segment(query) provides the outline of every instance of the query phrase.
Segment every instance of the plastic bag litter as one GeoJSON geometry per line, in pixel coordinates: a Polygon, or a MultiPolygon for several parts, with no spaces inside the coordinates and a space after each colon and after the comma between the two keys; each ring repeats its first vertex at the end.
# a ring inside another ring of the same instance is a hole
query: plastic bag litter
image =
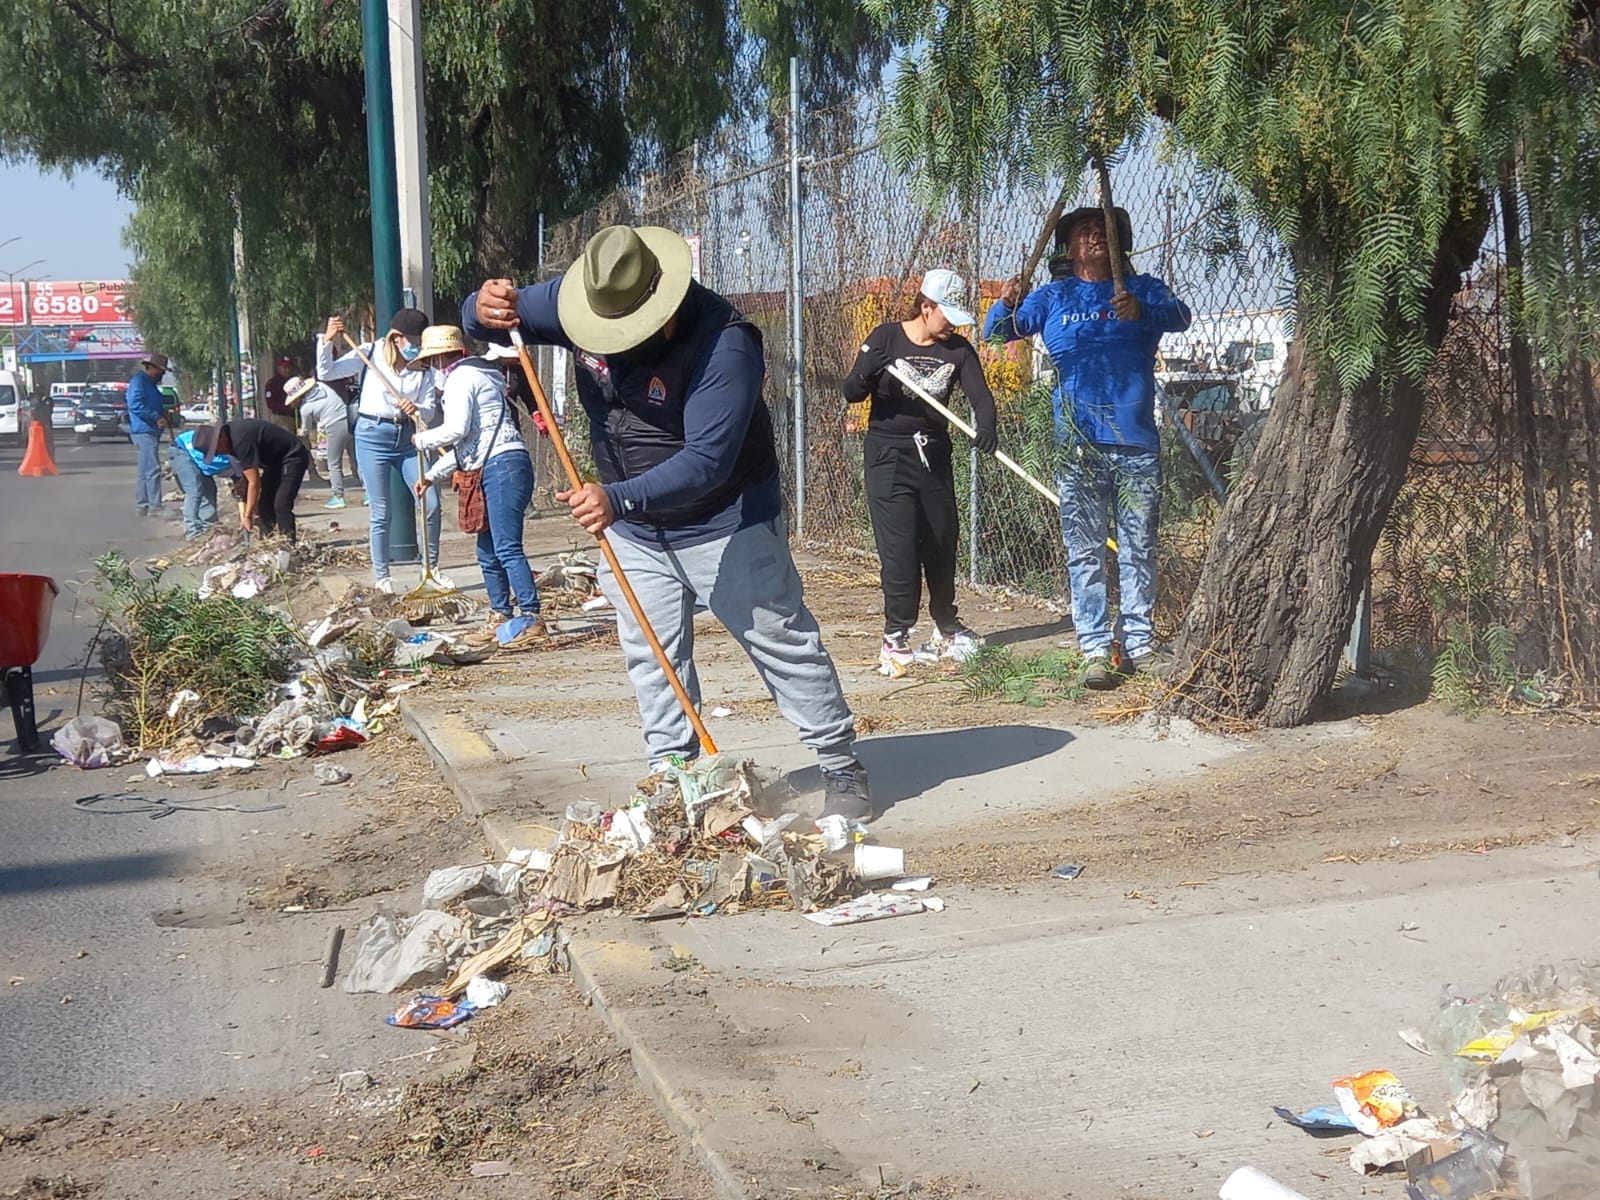
{"type": "Polygon", "coordinates": [[[116,723],[104,718],[93,716],[77,716],[56,731],[51,740],[52,747],[67,761],[82,769],[95,769],[110,766],[115,755],[123,749],[122,732],[116,723]]]}
{"type": "Polygon", "coordinates": [[[358,929],[353,942],[350,967],[344,984],[346,992],[391,992],[441,979],[447,974],[450,962],[459,955],[467,930],[457,918],[435,910],[427,910],[407,919],[384,914],[376,915],[358,929]]]}
{"type": "Polygon", "coordinates": [[[452,901],[477,894],[507,897],[515,894],[525,868],[515,863],[494,864],[484,863],[471,866],[458,866],[436,869],[429,874],[423,884],[422,904],[425,909],[441,910],[452,901]]]}
{"type": "Polygon", "coordinates": [[[320,760],[313,768],[314,777],[323,785],[340,784],[347,782],[352,778],[352,773],[340,765],[320,760]]]}
{"type": "Polygon", "coordinates": [[[150,759],[146,764],[146,775],[152,778],[167,775],[207,774],[227,769],[250,770],[256,765],[253,759],[236,756],[200,754],[177,760],[150,759]]]}
{"type": "Polygon", "coordinates": [[[711,800],[726,797],[734,798],[749,808],[751,804],[753,787],[744,763],[732,755],[720,754],[696,760],[688,765],[669,763],[663,772],[676,786],[687,817],[691,825],[696,825],[699,810],[711,800]]]}
{"type": "Polygon", "coordinates": [[[189,689],[182,689],[174,694],[166,711],[166,716],[170,719],[175,718],[185,708],[199,703],[202,697],[196,692],[189,689]]]}
{"type": "Polygon", "coordinates": [[[510,989],[505,983],[493,980],[483,976],[477,976],[468,983],[465,994],[466,1003],[475,1010],[498,1006],[505,999],[509,996],[510,989]]]}
{"type": "Polygon", "coordinates": [[[240,745],[254,756],[261,757],[281,747],[294,752],[301,751],[310,744],[316,732],[317,723],[326,714],[326,709],[314,699],[304,696],[282,700],[270,710],[256,724],[250,740],[240,745]]]}
{"type": "Polygon", "coordinates": [[[647,811],[642,805],[616,810],[612,815],[611,823],[603,839],[608,843],[618,845],[631,852],[638,852],[651,844],[654,839],[654,833],[649,821],[647,811]]]}

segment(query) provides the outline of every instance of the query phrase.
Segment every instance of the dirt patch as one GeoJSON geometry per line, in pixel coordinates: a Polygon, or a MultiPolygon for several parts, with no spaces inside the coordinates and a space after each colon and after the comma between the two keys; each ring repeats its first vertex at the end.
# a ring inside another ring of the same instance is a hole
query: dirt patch
{"type": "Polygon", "coordinates": [[[1600,825],[1600,741],[1593,726],[1577,720],[1489,717],[1467,720],[1426,706],[1360,720],[1361,735],[1311,742],[1297,751],[1273,743],[1188,777],[1130,790],[1099,802],[992,823],[964,839],[944,835],[923,845],[907,832],[920,869],[950,882],[1008,885],[1043,879],[1054,865],[1065,862],[1089,863],[1096,877],[1129,884],[1179,884],[1232,874],[1258,874],[1322,863],[1415,858],[1443,852],[1491,852],[1496,848],[1573,837],[1600,825]]]}
{"type": "MultiPolygon", "coordinates": [[[[493,1183],[473,1176],[473,1163],[507,1162],[516,1196],[601,1200],[707,1196],[710,1186],[637,1086],[629,1059],[564,979],[515,978],[512,1000],[472,1022],[472,1062],[447,1074],[396,1088],[383,1085],[342,1095],[322,1090],[254,1103],[215,1101],[195,1106],[72,1111],[45,1115],[4,1132],[6,1150],[0,1161],[0,1196],[141,1199],[153,1192],[197,1197],[284,1196],[363,1198],[482,1196],[493,1183]]],[[[431,1035],[417,1034],[418,1051],[427,1051],[431,1035]]]]}

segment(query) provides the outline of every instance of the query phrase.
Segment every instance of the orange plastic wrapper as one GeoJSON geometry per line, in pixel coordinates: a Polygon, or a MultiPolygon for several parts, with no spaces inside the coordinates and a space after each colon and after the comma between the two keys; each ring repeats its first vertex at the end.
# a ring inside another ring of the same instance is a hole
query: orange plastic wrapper
{"type": "Polygon", "coordinates": [[[1333,1086],[1342,1109],[1363,1133],[1370,1136],[1421,1114],[1420,1106],[1400,1081],[1389,1070],[1375,1070],[1333,1081],[1333,1086]]]}

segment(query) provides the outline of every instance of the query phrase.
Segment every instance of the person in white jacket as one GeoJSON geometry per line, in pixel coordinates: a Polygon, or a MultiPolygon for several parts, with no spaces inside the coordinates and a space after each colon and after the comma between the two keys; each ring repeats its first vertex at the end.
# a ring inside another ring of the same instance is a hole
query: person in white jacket
{"type": "Polygon", "coordinates": [[[290,378],[285,386],[285,405],[298,414],[300,434],[310,446],[315,458],[319,441],[325,444],[325,469],[333,493],[323,507],[336,510],[346,508],[345,456],[352,440],[346,400],[333,389],[313,379],[297,377],[290,378]]]}
{"type": "Polygon", "coordinates": [[[410,366],[411,371],[437,371],[443,379],[442,420],[437,427],[418,432],[413,441],[424,452],[440,449],[447,451],[414,486],[420,495],[456,472],[480,471],[486,522],[476,533],[476,555],[483,574],[494,626],[515,622],[503,635],[508,648],[545,637],[537,585],[523,545],[523,521],[534,488],[534,469],[515,411],[508,402],[505,375],[491,360],[472,355],[461,330],[454,326],[429,326],[422,335],[420,353],[410,366]]]}
{"type": "MultiPolygon", "coordinates": [[[[421,475],[412,441],[419,424],[429,423],[438,410],[439,379],[433,370],[409,371],[404,368],[417,357],[421,336],[429,320],[420,310],[406,308],[395,313],[389,332],[380,340],[359,347],[374,368],[369,370],[355,349],[335,358],[334,341],[345,332],[342,317],[330,317],[316,345],[317,377],[322,381],[359,377],[358,412],[355,429],[356,458],[370,504],[370,549],[377,590],[392,594],[388,534],[390,517],[387,483],[391,469],[398,469],[413,489],[421,475]]],[[[427,537],[433,563],[438,564],[440,517],[437,495],[430,493],[426,500],[427,537]]],[[[434,577],[446,588],[454,585],[437,572],[434,577]]]]}

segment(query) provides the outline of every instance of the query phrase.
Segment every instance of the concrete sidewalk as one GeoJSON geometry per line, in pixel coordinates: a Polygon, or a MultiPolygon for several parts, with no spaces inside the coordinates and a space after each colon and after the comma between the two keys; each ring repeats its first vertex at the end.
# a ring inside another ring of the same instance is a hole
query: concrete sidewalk
{"type": "MultiPolygon", "coordinates": [[[[1350,1141],[1320,1142],[1275,1120],[1270,1107],[1331,1103],[1331,1079],[1380,1066],[1395,1069],[1433,1112],[1445,1111],[1441,1068],[1400,1043],[1397,1029],[1428,1024],[1445,984],[1476,990],[1518,967],[1594,954],[1595,847],[1582,843],[1394,863],[1333,864],[1275,877],[1233,876],[1155,897],[1082,879],[1014,889],[942,888],[946,912],[825,930],[783,911],[646,926],[609,913],[569,921],[579,981],[632,1052],[643,1079],[730,1196],[825,1196],[838,1183],[950,1176],[986,1197],[1057,1195],[1089,1200],[1213,1195],[1234,1167],[1254,1164],[1315,1200],[1403,1195],[1402,1181],[1359,1179],[1345,1163],[1350,1141]],[[661,968],[669,949],[699,964],[681,975],[661,968]]],[[[867,737],[861,749],[890,812],[873,828],[881,841],[915,850],[980,829],[989,815],[1056,812],[1116,794],[1132,780],[1169,778],[1237,751],[1223,739],[1152,742],[1132,731],[1043,724],[867,737]]],[[[498,849],[543,843],[571,799],[621,800],[640,772],[636,720],[625,713],[625,682],[604,715],[557,720],[561,684],[534,671],[476,694],[468,705],[443,695],[406,697],[405,717],[498,849]]],[[[785,722],[733,717],[712,720],[714,734],[789,785],[794,808],[815,811],[816,772],[785,722]]],[[[593,650],[581,713],[603,705],[609,648],[593,650]]]]}

